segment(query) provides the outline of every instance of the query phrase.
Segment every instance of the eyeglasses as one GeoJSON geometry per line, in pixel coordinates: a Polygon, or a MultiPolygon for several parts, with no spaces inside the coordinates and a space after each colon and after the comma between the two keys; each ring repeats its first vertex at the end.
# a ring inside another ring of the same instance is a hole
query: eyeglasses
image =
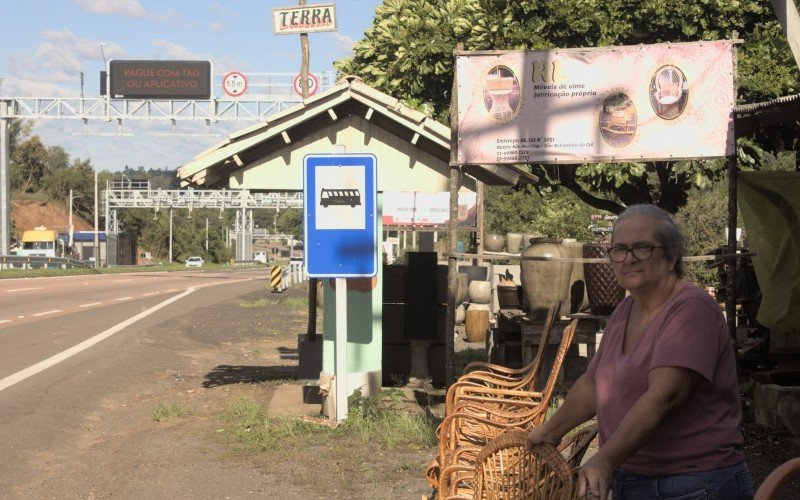
{"type": "Polygon", "coordinates": [[[615,263],[621,263],[625,261],[629,252],[638,260],[646,260],[651,259],[654,248],[668,248],[663,246],[650,244],[651,243],[635,243],[631,248],[620,245],[616,245],[609,248],[607,252],[610,260],[615,263]]]}

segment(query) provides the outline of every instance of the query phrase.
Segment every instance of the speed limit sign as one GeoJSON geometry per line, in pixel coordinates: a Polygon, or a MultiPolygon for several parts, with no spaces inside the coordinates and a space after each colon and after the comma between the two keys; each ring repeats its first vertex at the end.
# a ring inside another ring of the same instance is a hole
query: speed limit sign
{"type": "MultiPolygon", "coordinates": [[[[310,96],[315,94],[318,88],[318,81],[316,76],[310,73],[308,75],[308,95],[310,96]]],[[[303,96],[303,90],[301,86],[301,74],[297,74],[293,81],[293,86],[294,90],[298,95],[303,96]]]]}
{"type": "Polygon", "coordinates": [[[247,89],[247,78],[240,72],[233,71],[224,75],[222,79],[222,87],[224,92],[231,97],[237,97],[243,95],[247,89]]]}

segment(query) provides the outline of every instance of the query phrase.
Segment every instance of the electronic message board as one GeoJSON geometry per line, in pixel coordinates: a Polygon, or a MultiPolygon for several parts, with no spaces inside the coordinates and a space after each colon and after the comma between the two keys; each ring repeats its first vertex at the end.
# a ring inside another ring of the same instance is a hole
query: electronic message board
{"type": "Polygon", "coordinates": [[[113,60],[109,62],[110,80],[110,86],[109,96],[113,99],[162,99],[169,100],[178,99],[207,100],[211,99],[212,79],[211,61],[159,60],[113,60]]]}

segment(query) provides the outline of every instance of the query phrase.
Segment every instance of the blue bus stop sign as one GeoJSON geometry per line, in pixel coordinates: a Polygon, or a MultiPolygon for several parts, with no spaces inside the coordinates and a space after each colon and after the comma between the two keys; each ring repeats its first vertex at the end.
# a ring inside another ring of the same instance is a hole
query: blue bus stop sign
{"type": "Polygon", "coordinates": [[[370,277],[377,275],[378,251],[376,202],[377,198],[376,159],[372,154],[321,155],[315,154],[304,157],[304,205],[305,263],[309,277],[370,277]]]}

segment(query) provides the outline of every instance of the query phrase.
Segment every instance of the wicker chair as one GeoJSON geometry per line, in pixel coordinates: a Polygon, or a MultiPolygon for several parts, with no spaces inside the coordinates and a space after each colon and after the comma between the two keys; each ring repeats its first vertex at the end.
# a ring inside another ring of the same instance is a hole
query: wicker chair
{"type": "Polygon", "coordinates": [[[475,476],[475,498],[512,500],[519,499],[557,500],[571,497],[573,492],[573,480],[568,464],[553,446],[546,443],[535,445],[530,452],[524,449],[526,433],[522,431],[510,431],[489,442],[478,455],[475,476]]]}
{"type": "Polygon", "coordinates": [[[561,307],[561,301],[558,304],[550,308],[545,321],[536,355],[532,362],[520,369],[512,369],[499,365],[476,361],[467,365],[464,374],[448,389],[445,404],[445,415],[450,414],[453,410],[454,403],[461,388],[466,385],[473,385],[510,390],[518,390],[532,391],[540,375],[544,357],[551,333],[561,307]]]}
{"type": "Polygon", "coordinates": [[[800,458],[794,458],[784,463],[771,472],[765,479],[758,489],[755,494],[754,500],[775,500],[779,491],[796,476],[800,475],[800,458]]]}
{"type": "Polygon", "coordinates": [[[570,467],[577,475],[577,470],[581,465],[583,458],[591,443],[598,433],[598,428],[596,424],[590,424],[584,426],[562,440],[558,447],[559,452],[561,452],[570,467]]]}
{"type": "Polygon", "coordinates": [[[556,358],[543,392],[512,390],[475,386],[463,386],[452,413],[446,416],[438,428],[439,450],[437,455],[428,466],[425,473],[426,479],[432,487],[439,487],[441,476],[440,472],[452,465],[462,464],[467,465],[474,464],[474,458],[479,450],[491,439],[508,430],[525,429],[540,425],[544,422],[558,377],[559,372],[577,327],[578,322],[574,321],[565,328],[556,358]]]}

